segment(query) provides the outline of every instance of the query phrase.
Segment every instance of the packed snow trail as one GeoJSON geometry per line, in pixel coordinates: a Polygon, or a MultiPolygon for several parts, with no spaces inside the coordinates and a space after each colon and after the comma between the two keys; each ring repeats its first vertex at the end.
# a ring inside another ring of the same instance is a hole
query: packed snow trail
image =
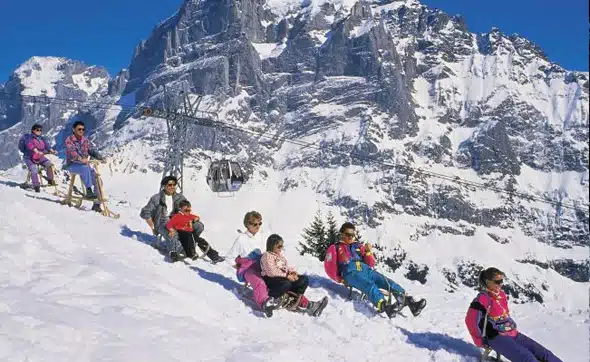
{"type": "MultiPolygon", "coordinates": [[[[270,319],[263,318],[232,293],[239,285],[229,264],[214,265],[202,260],[189,267],[182,263],[170,264],[154,249],[139,241],[149,239],[146,226],[138,216],[137,206],[120,207],[121,220],[109,219],[90,211],[85,212],[57,204],[51,195],[23,191],[0,176],[0,233],[1,237],[0,254],[0,360],[17,361],[277,361],[378,361],[394,359],[400,361],[477,361],[478,351],[471,343],[463,324],[465,311],[474,293],[428,293],[428,288],[419,288],[404,279],[396,278],[417,295],[428,299],[429,304],[418,318],[400,317],[389,320],[364,302],[346,302],[347,291],[324,277],[321,263],[311,258],[297,256],[295,241],[286,240],[286,257],[299,271],[310,274],[311,284],[306,294],[314,301],[328,294],[331,301],[320,318],[280,310],[270,319]]],[[[542,320],[534,316],[543,308],[536,305],[519,305],[512,308],[521,328],[549,347],[566,361],[588,361],[588,322],[580,323],[581,317],[546,311],[542,320]]],[[[231,244],[236,227],[232,227],[221,237],[205,231],[204,236],[223,254],[231,244]]],[[[264,221],[271,221],[272,215],[263,215],[264,221]]],[[[240,219],[226,222],[239,225],[240,219]]],[[[283,217],[296,217],[287,211],[283,217]]]]}

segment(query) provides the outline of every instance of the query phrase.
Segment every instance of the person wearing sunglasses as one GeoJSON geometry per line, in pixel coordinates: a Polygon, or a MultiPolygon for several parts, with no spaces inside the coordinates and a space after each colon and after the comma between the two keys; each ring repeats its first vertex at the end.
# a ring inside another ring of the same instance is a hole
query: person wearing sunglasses
{"type": "Polygon", "coordinates": [[[95,200],[92,209],[97,212],[102,212],[99,201],[103,195],[98,195],[99,189],[97,186],[96,172],[89,164],[91,156],[105,164],[104,159],[93,147],[88,138],[84,136],[85,130],[84,122],[80,121],[75,121],[72,127],[72,135],[66,138],[65,142],[66,150],[66,160],[65,169],[74,174],[78,174],[82,180],[86,188],[86,194],[85,198],[89,200],[95,200]]]}
{"type": "Polygon", "coordinates": [[[164,243],[163,245],[157,245],[157,248],[165,251],[173,260],[175,253],[182,253],[182,247],[176,237],[171,237],[166,227],[171,216],[180,210],[180,203],[187,200],[181,193],[177,193],[176,190],[178,179],[174,176],[166,176],[161,180],[159,192],[150,197],[147,203],[140,211],[140,217],[145,220],[155,237],[162,236],[164,243]]]}
{"type": "Polygon", "coordinates": [[[482,271],[479,276],[480,291],[469,307],[465,319],[466,326],[475,344],[482,348],[490,348],[499,354],[515,362],[563,362],[550,351],[518,330],[515,322],[510,315],[507,296],[502,289],[505,274],[494,266],[482,271]]]}
{"type": "Polygon", "coordinates": [[[47,178],[49,185],[55,186],[56,185],[53,172],[53,165],[51,161],[44,156],[48,153],[55,155],[56,151],[52,148],[46,139],[42,135],[42,126],[39,124],[34,124],[31,129],[31,134],[24,135],[19,143],[19,147],[24,152],[24,161],[31,174],[31,181],[35,192],[40,192],[40,182],[38,172],[38,165],[41,165],[47,171],[47,178]]]}
{"type": "Polygon", "coordinates": [[[382,274],[374,270],[376,262],[372,252],[370,244],[356,241],[356,234],[355,227],[351,222],[346,222],[341,226],[340,231],[341,239],[337,246],[337,257],[338,269],[345,284],[357,289],[366,295],[370,301],[376,308],[378,312],[385,312],[390,319],[398,312],[407,305],[414,316],[418,316],[426,305],[426,299],[416,300],[411,296],[407,295],[404,289],[399,285],[382,274]],[[386,299],[381,289],[390,291],[395,297],[395,301],[390,304],[386,303],[386,299]]]}
{"type": "MultiPolygon", "coordinates": [[[[194,260],[198,258],[195,247],[198,246],[209,257],[213,264],[215,264],[224,260],[209,244],[206,240],[200,237],[200,235],[204,229],[204,225],[200,221],[200,217],[192,213],[191,203],[187,200],[182,200],[179,204],[179,212],[171,216],[166,226],[170,238],[177,236],[183,248],[185,256],[194,260]]],[[[174,261],[179,260],[181,256],[176,253],[171,256],[174,261]]]]}
{"type": "Polygon", "coordinates": [[[262,256],[261,248],[265,246],[265,239],[261,231],[262,221],[262,217],[260,213],[256,211],[249,211],[244,215],[243,224],[247,231],[238,230],[238,235],[234,241],[230,249],[225,255],[228,262],[233,263],[233,266],[236,270],[237,279],[241,282],[247,282],[253,290],[252,300],[265,314],[267,317],[271,317],[277,301],[273,298],[269,298],[268,289],[261,275],[261,271],[260,260],[262,256]]]}
{"type": "Polygon", "coordinates": [[[308,300],[304,295],[310,281],[307,276],[298,274],[295,269],[289,266],[286,259],[282,254],[284,243],[283,239],[277,234],[271,234],[267,240],[266,245],[266,251],[261,258],[261,274],[269,290],[269,296],[280,300],[279,304],[292,311],[303,312],[316,317],[320,315],[328,303],[328,298],[324,297],[321,301],[316,302],[308,300]]]}

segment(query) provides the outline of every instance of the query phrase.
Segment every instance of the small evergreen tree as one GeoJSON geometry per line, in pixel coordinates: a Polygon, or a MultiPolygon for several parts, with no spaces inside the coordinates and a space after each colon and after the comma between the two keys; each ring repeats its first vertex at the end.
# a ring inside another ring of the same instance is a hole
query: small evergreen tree
{"type": "MultiPolygon", "coordinates": [[[[301,242],[299,242],[300,247],[299,251],[301,256],[307,253],[319,258],[321,254],[317,252],[325,245],[326,232],[324,224],[322,217],[321,212],[318,210],[310,226],[304,229],[302,237],[305,239],[301,242]]],[[[324,252],[325,255],[325,249],[324,252]]]]}
{"type": "Polygon", "coordinates": [[[329,246],[338,240],[339,236],[339,230],[333,215],[330,211],[327,217],[326,227],[327,225],[326,233],[325,242],[320,252],[319,256],[319,260],[323,262],[325,258],[326,251],[329,246]]]}
{"type": "Polygon", "coordinates": [[[314,219],[309,227],[303,230],[302,238],[305,240],[299,243],[300,247],[299,251],[301,255],[308,254],[315,256],[321,261],[324,261],[326,252],[329,246],[338,240],[339,236],[339,231],[337,223],[332,213],[330,211],[327,216],[326,222],[324,222],[320,211],[319,210],[314,219]]]}

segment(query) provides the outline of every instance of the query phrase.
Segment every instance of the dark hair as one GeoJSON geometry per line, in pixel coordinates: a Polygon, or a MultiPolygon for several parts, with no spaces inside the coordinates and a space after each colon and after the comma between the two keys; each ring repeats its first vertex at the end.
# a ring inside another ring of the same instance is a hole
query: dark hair
{"type": "Polygon", "coordinates": [[[82,125],[80,126],[85,126],[84,122],[83,122],[79,120],[77,121],[75,121],[72,126],[72,129],[75,129],[76,127],[82,125]]]}
{"type": "Polygon", "coordinates": [[[161,186],[165,186],[168,182],[173,181],[177,184],[178,184],[178,179],[174,176],[170,175],[165,177],[161,180],[161,186]]]}
{"type": "Polygon", "coordinates": [[[34,124],[31,128],[31,132],[32,132],[36,129],[42,130],[42,125],[35,123],[37,124],[34,124]]]}
{"type": "Polygon", "coordinates": [[[261,220],[262,218],[261,214],[259,212],[255,211],[250,211],[245,214],[243,221],[244,226],[247,227],[250,220],[254,219],[258,219],[261,220]]]}
{"type": "Polygon", "coordinates": [[[340,233],[342,233],[347,229],[351,229],[356,230],[354,224],[353,224],[350,222],[345,222],[340,228],[340,233]]]}
{"type": "Polygon", "coordinates": [[[283,239],[277,234],[273,234],[269,236],[266,243],[266,251],[272,251],[276,245],[280,243],[283,239]]]}
{"type": "Polygon", "coordinates": [[[191,205],[191,203],[187,200],[183,200],[179,202],[179,209],[181,209],[187,206],[190,207],[191,205]]]}
{"type": "Polygon", "coordinates": [[[487,287],[487,281],[493,280],[494,277],[498,275],[505,275],[502,271],[494,267],[489,267],[488,269],[482,270],[479,276],[479,282],[482,287],[487,287]]]}

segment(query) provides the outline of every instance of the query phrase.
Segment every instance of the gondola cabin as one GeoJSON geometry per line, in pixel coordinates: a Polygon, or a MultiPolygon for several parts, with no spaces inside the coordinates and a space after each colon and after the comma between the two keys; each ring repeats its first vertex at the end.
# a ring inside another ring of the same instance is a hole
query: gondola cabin
{"type": "Polygon", "coordinates": [[[239,190],[244,182],[244,175],[241,167],[238,162],[226,160],[221,160],[219,161],[213,161],[209,168],[207,178],[207,183],[213,192],[234,192],[239,190]]]}

